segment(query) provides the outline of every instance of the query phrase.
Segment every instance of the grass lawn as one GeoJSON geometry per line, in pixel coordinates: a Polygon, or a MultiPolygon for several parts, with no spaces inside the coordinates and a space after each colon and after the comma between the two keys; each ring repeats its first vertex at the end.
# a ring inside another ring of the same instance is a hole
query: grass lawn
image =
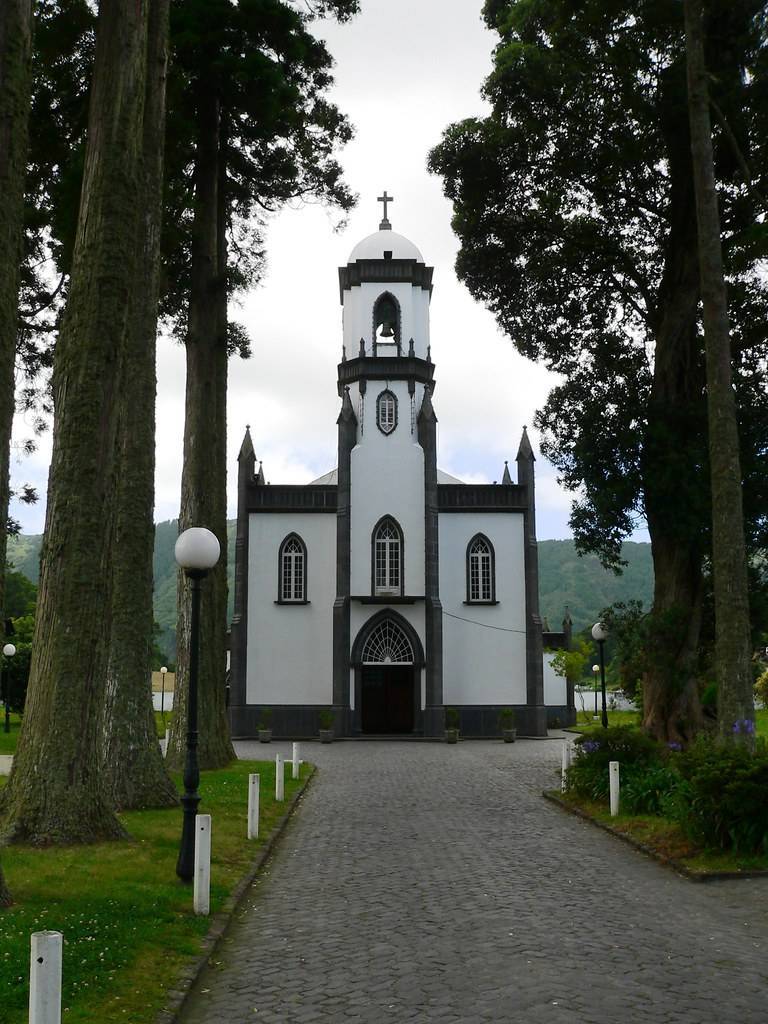
{"type": "MultiPolygon", "coordinates": [[[[0,913],[0,1003],[3,1024],[20,1024],[27,1021],[30,933],[47,928],[64,934],[62,1019],[66,1022],[150,1024],[165,1002],[165,991],[173,988],[182,965],[200,953],[200,941],[210,922],[192,914],[192,887],[183,885],[174,875],[181,827],[181,809],[129,812],[120,816],[132,840],[79,847],[38,849],[14,846],[1,848],[2,866],[16,904],[0,913]]],[[[225,770],[201,773],[201,812],[212,814],[212,862],[211,913],[215,913],[247,870],[298,788],[304,785],[312,769],[303,764],[300,780],[294,782],[286,771],[285,803],[274,802],[274,762],[237,762],[225,770]],[[261,775],[261,839],[249,842],[246,838],[248,773],[256,771],[261,775]]],[[[174,778],[181,789],[180,775],[174,778]]]]}
{"type": "MultiPolygon", "coordinates": [[[[609,726],[628,725],[640,725],[640,715],[638,711],[624,710],[609,711],[608,714],[609,726]]],[[[600,720],[594,721],[592,709],[586,712],[579,710],[577,714],[577,723],[570,731],[584,732],[602,728],[600,720]]],[[[756,709],[756,734],[768,738],[768,709],[756,709]]]]}
{"type": "Polygon", "coordinates": [[[688,840],[676,823],[652,815],[620,815],[611,818],[609,806],[558,792],[554,795],[569,806],[576,807],[591,818],[630,838],[637,843],[647,847],[662,860],[673,860],[693,873],[763,871],[768,871],[768,855],[742,856],[723,850],[703,850],[688,840]]]}

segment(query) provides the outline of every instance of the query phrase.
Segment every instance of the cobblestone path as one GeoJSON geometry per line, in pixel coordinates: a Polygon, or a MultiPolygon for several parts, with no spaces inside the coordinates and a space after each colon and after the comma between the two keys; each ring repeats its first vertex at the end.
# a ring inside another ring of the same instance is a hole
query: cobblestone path
{"type": "MultiPolygon", "coordinates": [[[[699,884],[686,881],[612,837],[544,802],[539,793],[555,784],[561,745],[550,740],[514,743],[465,742],[453,747],[435,743],[355,742],[304,745],[303,754],[321,769],[266,870],[260,875],[223,944],[186,1004],[182,1024],[309,1024],[313,1022],[480,1022],[491,1021],[616,1024],[764,1024],[768,1019],[768,879],[699,884]]],[[[240,756],[263,757],[263,746],[240,744],[240,756]]],[[[270,755],[288,746],[273,743],[270,755]]]]}

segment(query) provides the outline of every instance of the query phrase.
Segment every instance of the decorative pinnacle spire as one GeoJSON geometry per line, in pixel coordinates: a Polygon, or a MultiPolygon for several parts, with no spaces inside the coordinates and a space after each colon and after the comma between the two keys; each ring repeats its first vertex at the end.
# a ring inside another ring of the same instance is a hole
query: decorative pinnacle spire
{"type": "Polygon", "coordinates": [[[247,425],[240,451],[238,457],[238,461],[255,460],[255,455],[250,432],[250,425],[247,425]]]}
{"type": "Polygon", "coordinates": [[[345,385],[343,395],[341,411],[337,420],[337,423],[349,421],[356,421],[355,415],[350,396],[349,387],[345,385]]]}
{"type": "Polygon", "coordinates": [[[505,460],[504,465],[504,470],[502,478],[502,485],[510,485],[513,483],[509,469],[507,460],[505,460]]]}
{"type": "Polygon", "coordinates": [[[526,460],[535,461],[535,457],[527,433],[527,426],[524,426],[519,448],[516,458],[516,461],[526,460]]]}
{"type": "Polygon", "coordinates": [[[431,390],[429,385],[425,385],[423,399],[417,419],[419,422],[423,419],[429,419],[437,421],[437,418],[431,400],[431,390]]]}
{"type": "Polygon", "coordinates": [[[265,477],[263,469],[261,459],[259,462],[259,469],[256,475],[256,480],[257,484],[261,485],[265,485],[265,477]]]}
{"type": "Polygon", "coordinates": [[[379,226],[379,230],[391,230],[391,224],[387,217],[387,203],[394,201],[392,196],[388,196],[386,189],[384,192],[382,196],[377,198],[378,201],[383,203],[383,217],[379,226]]]}

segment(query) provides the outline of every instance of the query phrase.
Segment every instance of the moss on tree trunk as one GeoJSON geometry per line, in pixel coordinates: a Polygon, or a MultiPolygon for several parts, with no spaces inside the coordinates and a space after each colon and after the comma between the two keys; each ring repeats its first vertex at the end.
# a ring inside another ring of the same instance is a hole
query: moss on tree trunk
{"type": "MultiPolygon", "coordinates": [[[[226,666],[227,564],[226,511],[226,388],[227,384],[226,265],[221,262],[223,245],[219,191],[220,114],[215,85],[203,78],[198,85],[197,120],[197,144],[195,158],[195,209],[193,229],[191,285],[186,343],[187,366],[184,447],[179,531],[198,525],[214,531],[222,551],[218,564],[202,583],[198,694],[199,726],[198,756],[201,768],[220,768],[234,758],[225,707],[226,666]]],[[[173,765],[183,765],[186,734],[190,632],[190,585],[179,572],[177,632],[177,671],[174,698],[174,723],[167,757],[173,765]]]]}
{"type": "Polygon", "coordinates": [[[174,806],[178,801],[177,791],[165,767],[156,734],[151,689],[151,670],[154,521],[155,419],[156,376],[155,367],[164,134],[169,0],[156,0],[150,11],[149,36],[143,130],[143,197],[140,202],[143,214],[139,230],[140,257],[137,263],[133,309],[127,337],[125,373],[129,386],[120,394],[119,455],[116,532],[112,561],[112,611],[110,645],[104,709],[104,770],[108,795],[118,809],[174,806]]]}
{"type": "Polygon", "coordinates": [[[100,3],[86,154],[69,297],[57,345],[54,367],[54,431],[38,602],[28,694],[17,753],[5,795],[6,829],[14,839],[35,843],[88,842],[124,835],[103,782],[100,729],[109,649],[111,564],[116,512],[119,399],[125,387],[124,356],[133,307],[140,219],[142,134],[149,4],[131,0],[104,0],[100,3]]]}

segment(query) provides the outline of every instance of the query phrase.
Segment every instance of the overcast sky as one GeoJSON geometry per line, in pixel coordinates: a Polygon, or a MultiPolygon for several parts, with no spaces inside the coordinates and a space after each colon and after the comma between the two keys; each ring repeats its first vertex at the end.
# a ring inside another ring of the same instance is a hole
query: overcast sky
{"type": "MultiPolygon", "coordinates": [[[[441,192],[441,181],[426,172],[426,155],[449,123],[485,110],[478,91],[490,68],[494,37],[480,21],[481,0],[361,0],[362,13],[346,26],[324,23],[320,28],[336,61],[333,99],[355,124],[356,138],[339,154],[349,184],[361,197],[344,233],[334,234],[334,215],[315,205],[285,211],[271,222],[267,236],[268,270],[259,288],[245,297],[231,315],[245,323],[254,340],[252,359],[230,362],[228,408],[229,516],[236,514],[236,459],[246,424],[250,424],[255,449],[269,482],[306,483],[336,466],[337,369],[342,342],[337,270],[358,240],[377,229],[382,212],[376,198],[385,188],[395,199],[388,212],[394,230],[412,239],[435,270],[431,315],[431,342],[437,384],[434,401],[439,423],[439,467],[467,482],[500,480],[506,458],[515,477],[514,461],[523,424],[529,425],[556,378],[520,356],[498,331],[490,314],[471,299],[452,271],[458,245],[450,229],[451,207],[441,192]]],[[[156,521],[174,518],[179,510],[185,369],[183,347],[162,339],[158,351],[158,381],[156,521]]],[[[537,526],[540,539],[567,537],[569,497],[557,485],[553,469],[540,457],[537,463],[537,526]]],[[[12,464],[12,481],[36,483],[44,500],[50,438],[43,438],[37,455],[12,464]]],[[[12,508],[25,533],[42,532],[45,502],[12,508]]],[[[19,417],[17,439],[30,434],[19,417]]],[[[539,440],[531,431],[535,451],[539,440]]]]}

